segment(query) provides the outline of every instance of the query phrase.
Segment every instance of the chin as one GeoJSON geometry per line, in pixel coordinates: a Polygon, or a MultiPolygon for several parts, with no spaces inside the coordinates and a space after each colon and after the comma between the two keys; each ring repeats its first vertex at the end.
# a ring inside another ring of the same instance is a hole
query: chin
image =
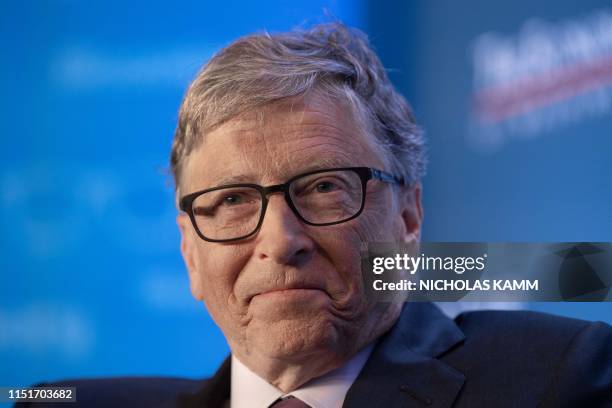
{"type": "Polygon", "coordinates": [[[255,340],[253,346],[271,358],[276,358],[291,361],[299,361],[317,354],[337,354],[343,347],[337,342],[341,337],[336,327],[328,320],[320,318],[318,319],[295,319],[278,321],[272,324],[252,328],[250,337],[255,340]]]}

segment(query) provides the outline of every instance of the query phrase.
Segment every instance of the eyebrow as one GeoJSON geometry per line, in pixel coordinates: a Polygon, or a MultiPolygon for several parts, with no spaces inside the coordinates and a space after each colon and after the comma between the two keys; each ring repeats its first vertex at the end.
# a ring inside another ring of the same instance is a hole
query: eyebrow
{"type": "MultiPolygon", "coordinates": [[[[305,157],[304,162],[309,164],[304,167],[300,167],[298,171],[288,173],[283,177],[285,182],[291,178],[303,173],[307,173],[311,171],[320,170],[330,168],[353,167],[358,165],[353,163],[349,163],[346,158],[331,157],[327,158],[320,158],[309,159],[305,157]]],[[[248,183],[249,184],[259,184],[253,181],[255,177],[252,175],[246,175],[229,175],[218,179],[214,186],[208,187],[211,188],[232,184],[248,183]]]]}
{"type": "Polygon", "coordinates": [[[321,169],[332,168],[350,167],[359,166],[354,161],[350,162],[345,158],[332,157],[328,158],[322,157],[310,159],[306,158],[305,162],[309,164],[298,172],[292,176],[302,173],[321,169]]]}
{"type": "Polygon", "coordinates": [[[222,177],[216,181],[218,182],[217,183],[215,187],[217,186],[221,186],[229,184],[244,183],[253,183],[253,177],[248,175],[236,175],[232,176],[228,176],[222,177]]]}

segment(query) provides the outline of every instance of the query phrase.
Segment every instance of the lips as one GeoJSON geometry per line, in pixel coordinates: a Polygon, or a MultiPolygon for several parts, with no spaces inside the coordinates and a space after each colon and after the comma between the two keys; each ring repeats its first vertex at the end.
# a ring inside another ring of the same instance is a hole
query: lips
{"type": "Polygon", "coordinates": [[[290,289],[272,290],[255,295],[251,300],[250,304],[259,307],[272,307],[276,309],[273,313],[291,313],[285,307],[300,305],[299,308],[304,308],[309,309],[313,307],[319,307],[323,304],[320,302],[324,299],[330,300],[327,293],[319,289],[292,288],[290,289]]]}
{"type": "Polygon", "coordinates": [[[317,291],[327,295],[324,285],[309,281],[293,281],[279,284],[273,280],[267,280],[265,281],[259,281],[251,287],[252,291],[247,298],[249,302],[255,297],[260,295],[275,294],[281,295],[285,293],[288,294],[293,294],[313,292],[317,291]]]}
{"type": "Polygon", "coordinates": [[[301,290],[315,290],[323,292],[325,291],[321,288],[313,285],[303,285],[296,284],[292,285],[285,285],[268,289],[260,292],[255,295],[258,295],[278,292],[287,292],[301,290]]]}
{"type": "Polygon", "coordinates": [[[330,297],[333,292],[337,278],[334,273],[328,265],[314,265],[300,268],[286,265],[259,265],[244,268],[237,277],[234,286],[234,293],[236,298],[241,304],[246,305],[255,297],[259,295],[287,292],[301,297],[298,290],[305,296],[320,292],[330,297]]]}

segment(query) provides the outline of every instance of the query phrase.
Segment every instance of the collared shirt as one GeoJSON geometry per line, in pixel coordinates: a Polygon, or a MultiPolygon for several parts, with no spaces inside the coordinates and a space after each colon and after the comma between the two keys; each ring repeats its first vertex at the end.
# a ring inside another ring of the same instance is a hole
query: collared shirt
{"type": "Polygon", "coordinates": [[[313,408],[340,408],[349,389],[357,377],[372,352],[373,345],[369,345],[358,353],[342,366],[308,382],[297,389],[287,394],[272,385],[248,368],[232,354],[231,383],[231,408],[267,408],[278,399],[291,395],[301,400],[313,408]]]}

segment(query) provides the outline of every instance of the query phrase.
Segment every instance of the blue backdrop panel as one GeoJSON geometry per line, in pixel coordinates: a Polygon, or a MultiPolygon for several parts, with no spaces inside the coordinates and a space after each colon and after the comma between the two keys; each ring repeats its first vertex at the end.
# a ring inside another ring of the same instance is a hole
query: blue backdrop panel
{"type": "Polygon", "coordinates": [[[261,30],[280,31],[337,18],[361,27],[362,6],[359,1],[308,1],[237,2],[210,2],[75,2],[71,1],[3,2],[0,6],[1,77],[2,82],[0,172],[0,385],[22,386],[38,381],[72,377],[119,375],[167,375],[203,377],[212,373],[228,352],[227,344],[201,304],[191,299],[186,273],[180,255],[172,186],[166,169],[179,103],[190,80],[215,50],[241,35],[261,30]]]}
{"type": "MultiPolygon", "coordinates": [[[[522,242],[571,241],[612,241],[612,9],[608,1],[527,1],[499,2],[483,1],[421,0],[409,2],[389,1],[382,7],[375,2],[368,3],[368,31],[392,79],[414,106],[417,117],[424,127],[430,143],[430,163],[424,183],[424,241],[517,241],[522,242]]],[[[612,322],[611,304],[537,304],[527,305],[532,308],[582,318],[612,322]]]]}

